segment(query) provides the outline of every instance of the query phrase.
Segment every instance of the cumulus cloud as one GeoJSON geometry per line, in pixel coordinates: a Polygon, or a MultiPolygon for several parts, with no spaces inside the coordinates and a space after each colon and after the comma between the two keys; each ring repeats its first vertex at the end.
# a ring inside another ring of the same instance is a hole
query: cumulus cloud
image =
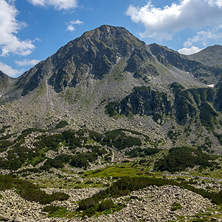
{"type": "Polygon", "coordinates": [[[23,73],[25,71],[23,70],[19,70],[13,69],[13,68],[9,66],[4,63],[0,62],[0,70],[6,74],[11,77],[15,77],[23,73]]]}
{"type": "Polygon", "coordinates": [[[178,50],[179,53],[185,54],[189,55],[197,52],[201,50],[199,47],[195,46],[197,44],[202,47],[206,47],[212,39],[215,42],[219,41],[220,42],[221,42],[222,36],[221,27],[219,26],[212,30],[200,31],[194,36],[190,38],[186,39],[188,40],[183,43],[184,48],[178,50]]]}
{"type": "Polygon", "coordinates": [[[68,23],[67,24],[67,29],[65,30],[70,31],[72,32],[75,31],[75,25],[81,25],[84,23],[82,21],[78,20],[73,20],[68,23]]]}
{"type": "Polygon", "coordinates": [[[190,55],[198,52],[202,50],[203,49],[198,48],[200,47],[193,46],[189,48],[183,48],[177,51],[181,54],[190,55]]]}
{"type": "Polygon", "coordinates": [[[17,17],[18,12],[14,5],[9,3],[5,0],[0,0],[0,34],[1,32],[0,39],[0,47],[1,51],[0,55],[2,56],[6,56],[10,53],[12,53],[25,56],[30,54],[35,47],[32,41],[30,40],[25,40],[21,41],[16,35],[17,34],[19,30],[25,26],[25,24],[16,20],[16,15],[17,17]]]}
{"type": "Polygon", "coordinates": [[[206,46],[209,39],[210,40],[215,40],[222,39],[222,34],[219,29],[215,29],[217,30],[210,30],[197,32],[197,34],[191,38],[190,38],[184,43],[184,47],[189,47],[196,43],[200,43],[204,46],[206,46]]]}
{"type": "Polygon", "coordinates": [[[66,10],[76,8],[78,6],[77,1],[78,0],[27,0],[31,3],[36,6],[41,6],[45,7],[52,6],[57,10],[66,10]]]}
{"type": "Polygon", "coordinates": [[[19,66],[33,66],[40,62],[40,60],[35,60],[37,59],[29,60],[25,59],[21,61],[15,61],[15,63],[19,66]]]}
{"type": "Polygon", "coordinates": [[[131,20],[136,23],[142,23],[145,27],[145,32],[140,34],[143,37],[149,37],[159,39],[159,40],[164,39],[170,40],[175,33],[182,30],[187,28],[198,29],[208,26],[213,26],[221,24],[222,14],[222,0],[181,0],[178,4],[174,3],[170,6],[166,6],[163,8],[157,8],[153,5],[151,1],[148,1],[146,5],[142,7],[135,7],[134,5],[130,5],[127,11],[127,15],[130,16],[131,20]]]}

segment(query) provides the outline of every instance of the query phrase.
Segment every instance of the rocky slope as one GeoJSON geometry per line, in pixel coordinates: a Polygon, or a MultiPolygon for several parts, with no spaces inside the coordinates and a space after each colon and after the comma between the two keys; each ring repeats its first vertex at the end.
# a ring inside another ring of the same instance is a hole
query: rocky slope
{"type": "MultiPolygon", "coordinates": [[[[4,220],[20,222],[27,220],[32,221],[50,222],[55,221],[88,221],[86,222],[95,221],[133,221],[154,221],[159,222],[172,220],[176,220],[178,216],[186,216],[186,218],[193,216],[201,212],[205,212],[209,208],[213,207],[209,200],[201,197],[201,196],[191,192],[177,187],[167,186],[162,188],[154,187],[147,188],[133,192],[130,195],[115,199],[116,202],[123,202],[127,203],[127,207],[120,211],[113,214],[103,215],[99,217],[86,218],[74,218],[70,219],[64,218],[51,218],[47,216],[46,212],[44,212],[42,205],[24,200],[12,191],[0,192],[3,197],[0,201],[1,209],[1,216],[6,219],[4,220]],[[172,210],[172,207],[175,202],[181,204],[181,209],[177,210],[172,210]]],[[[71,195],[68,201],[61,203],[53,203],[58,205],[61,204],[70,210],[74,210],[78,207],[72,203],[94,194],[98,190],[94,189],[83,189],[81,190],[66,190],[64,191],[71,195]]]]}

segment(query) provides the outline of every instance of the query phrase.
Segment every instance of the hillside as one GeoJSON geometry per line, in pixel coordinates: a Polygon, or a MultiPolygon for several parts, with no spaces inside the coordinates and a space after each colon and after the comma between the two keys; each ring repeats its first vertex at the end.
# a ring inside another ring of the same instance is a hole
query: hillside
{"type": "Polygon", "coordinates": [[[222,90],[220,56],[221,46],[214,46],[191,56],[182,55],[166,47],[155,44],[148,45],[134,36],[124,28],[104,25],[96,29],[86,32],[78,38],[71,41],[45,60],[39,63],[21,76],[14,79],[0,71],[0,221],[145,221],[219,221],[222,216],[222,191],[221,186],[222,176],[222,90]]]}

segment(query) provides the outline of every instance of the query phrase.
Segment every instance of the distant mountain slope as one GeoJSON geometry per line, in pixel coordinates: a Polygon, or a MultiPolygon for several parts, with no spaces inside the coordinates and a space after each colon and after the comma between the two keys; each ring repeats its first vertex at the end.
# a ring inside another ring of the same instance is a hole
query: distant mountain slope
{"type": "Polygon", "coordinates": [[[10,77],[6,75],[6,74],[1,71],[0,72],[0,87],[1,89],[5,88],[8,84],[9,80],[10,77]]]}
{"type": "Polygon", "coordinates": [[[7,92],[8,92],[8,91],[16,80],[17,79],[14,79],[10,77],[1,71],[0,72],[0,90],[1,96],[7,92]]]}
{"type": "MultiPolygon", "coordinates": [[[[197,59],[195,61],[194,57],[182,55],[166,47],[157,45],[158,44],[150,44],[149,47],[153,55],[155,55],[159,62],[160,62],[165,65],[171,65],[178,68],[178,69],[183,70],[190,73],[191,74],[197,79],[206,83],[214,83],[218,81],[221,77],[222,69],[221,67],[216,67],[202,63],[197,59]]],[[[217,54],[219,55],[215,55],[214,54],[215,58],[218,56],[219,57],[214,60],[220,62],[220,56],[222,56],[222,52],[217,54]]],[[[205,57],[209,58],[209,61],[212,60],[212,56],[210,52],[208,56],[205,57]]],[[[202,54],[198,57],[197,55],[196,58],[205,58],[204,57],[204,53],[202,56],[202,54]]]]}
{"type": "Polygon", "coordinates": [[[213,45],[215,46],[211,46],[204,49],[199,52],[192,55],[188,56],[189,59],[197,61],[205,65],[210,66],[222,65],[222,46],[220,45],[213,45]]]}

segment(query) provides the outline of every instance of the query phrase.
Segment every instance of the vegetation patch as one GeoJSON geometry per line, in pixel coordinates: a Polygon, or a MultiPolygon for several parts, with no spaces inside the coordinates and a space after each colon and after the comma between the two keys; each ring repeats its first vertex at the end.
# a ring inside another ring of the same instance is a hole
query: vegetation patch
{"type": "Polygon", "coordinates": [[[203,102],[200,107],[200,120],[203,125],[206,129],[210,130],[214,130],[214,126],[216,119],[214,118],[218,115],[217,114],[213,108],[206,102],[203,102]]]}
{"type": "Polygon", "coordinates": [[[59,201],[67,200],[69,197],[69,195],[60,192],[52,194],[52,195],[47,194],[45,191],[39,190],[41,189],[37,186],[27,181],[22,180],[13,178],[11,176],[7,175],[0,175],[0,190],[5,190],[15,188],[20,195],[22,197],[26,200],[31,201],[38,202],[42,204],[47,204],[52,202],[55,200],[61,200],[59,201]]]}
{"type": "Polygon", "coordinates": [[[65,120],[61,120],[56,126],[55,128],[58,129],[63,128],[68,125],[69,125],[67,121],[65,120]]]}
{"type": "Polygon", "coordinates": [[[178,186],[189,190],[201,195],[202,196],[209,199],[214,203],[218,204],[218,205],[222,204],[222,190],[218,193],[214,192],[209,192],[202,189],[197,189],[185,182],[177,182],[177,181],[158,178],[139,177],[135,177],[129,178],[130,177],[125,177],[112,184],[110,187],[95,194],[91,197],[80,201],[78,210],[83,211],[85,211],[96,207],[99,202],[107,198],[107,197],[111,197],[118,198],[116,197],[127,195],[132,191],[138,190],[152,185],[160,186],[169,185],[178,186]]]}
{"type": "Polygon", "coordinates": [[[141,146],[142,144],[141,140],[140,139],[136,137],[128,136],[121,130],[113,130],[105,133],[105,137],[103,139],[101,144],[103,145],[107,144],[106,145],[110,147],[114,147],[120,150],[134,146],[141,146]]]}
{"type": "Polygon", "coordinates": [[[104,214],[110,214],[120,210],[124,208],[125,206],[124,204],[120,204],[116,205],[111,199],[107,199],[103,200],[94,205],[92,203],[92,206],[84,210],[83,209],[82,216],[86,216],[90,217],[95,215],[98,216],[104,214]]]}
{"type": "Polygon", "coordinates": [[[77,214],[74,212],[68,211],[66,207],[60,206],[48,205],[50,206],[46,206],[42,209],[46,212],[48,212],[48,216],[51,217],[66,218],[70,218],[75,216],[77,214]]]}
{"type": "Polygon", "coordinates": [[[109,167],[93,171],[89,171],[83,174],[90,177],[112,177],[116,178],[129,176],[129,175],[133,177],[134,176],[138,175],[142,175],[142,174],[139,169],[138,169],[134,167],[120,166],[113,166],[109,167]]]}
{"type": "Polygon", "coordinates": [[[218,164],[215,162],[213,162],[213,158],[210,156],[202,152],[201,151],[186,147],[177,147],[179,148],[174,148],[170,149],[168,155],[161,159],[156,162],[154,168],[155,170],[164,171],[174,172],[178,171],[182,171],[189,167],[192,168],[197,165],[203,167],[211,167],[218,164]]]}
{"type": "Polygon", "coordinates": [[[125,152],[126,155],[132,158],[137,157],[141,157],[150,156],[160,152],[160,149],[154,148],[143,148],[145,149],[139,148],[135,148],[133,149],[125,152]]]}
{"type": "Polygon", "coordinates": [[[174,202],[172,205],[171,211],[175,211],[179,209],[182,209],[182,205],[181,207],[180,203],[174,202]]]}
{"type": "Polygon", "coordinates": [[[3,126],[1,130],[0,128],[0,133],[5,133],[6,129],[11,127],[9,126],[3,126]]]}

